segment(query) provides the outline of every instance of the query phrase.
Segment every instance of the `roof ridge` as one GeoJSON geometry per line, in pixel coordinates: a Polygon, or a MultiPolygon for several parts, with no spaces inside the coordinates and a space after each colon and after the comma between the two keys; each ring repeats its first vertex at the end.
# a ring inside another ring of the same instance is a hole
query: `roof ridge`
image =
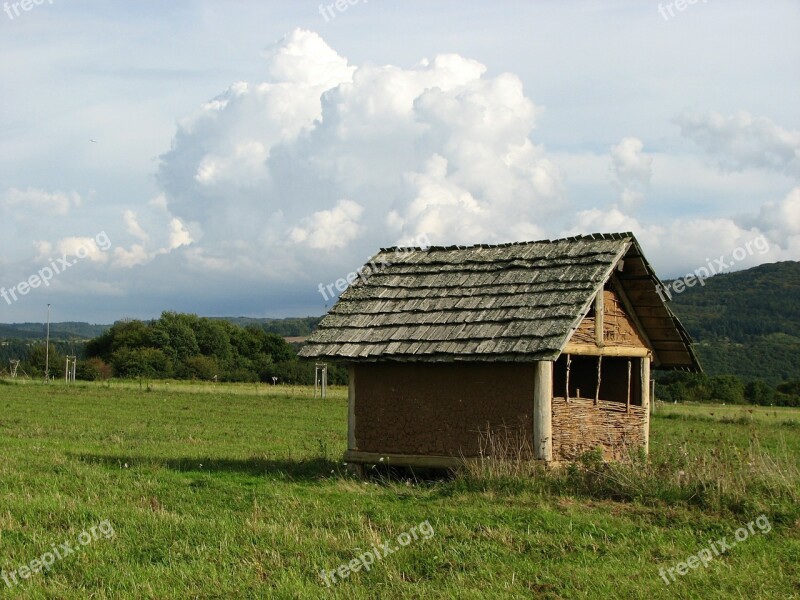
{"type": "Polygon", "coordinates": [[[468,245],[433,245],[425,247],[415,246],[399,246],[381,247],[379,252],[395,251],[399,249],[408,250],[444,250],[448,251],[455,250],[488,249],[513,247],[514,246],[525,246],[537,244],[554,244],[562,242],[583,241],[621,241],[627,239],[635,239],[633,232],[610,232],[606,233],[598,232],[597,233],[583,234],[553,239],[545,239],[526,241],[495,243],[497,244],[484,243],[480,243],[468,245]]]}

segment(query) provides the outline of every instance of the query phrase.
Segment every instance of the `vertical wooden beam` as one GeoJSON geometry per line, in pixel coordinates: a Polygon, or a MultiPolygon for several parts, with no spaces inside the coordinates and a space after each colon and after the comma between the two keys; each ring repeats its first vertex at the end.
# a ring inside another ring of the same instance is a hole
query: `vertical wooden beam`
{"type": "Polygon", "coordinates": [[[650,409],[650,373],[651,361],[650,357],[645,357],[641,359],[641,390],[642,408],[644,409],[645,421],[643,436],[644,440],[644,450],[647,455],[649,451],[650,409]]]}
{"type": "Polygon", "coordinates": [[[566,356],[566,376],[565,395],[565,399],[566,403],[569,403],[570,396],[569,391],[570,367],[571,365],[571,357],[568,353],[566,356]]]}
{"type": "Polygon", "coordinates": [[[348,378],[349,382],[348,389],[348,450],[357,450],[355,431],[355,416],[356,386],[356,370],[354,365],[350,364],[348,367],[348,378]]]}
{"type": "Polygon", "coordinates": [[[632,363],[630,359],[628,361],[627,391],[626,406],[626,412],[630,412],[631,398],[631,390],[632,368],[632,363]]]}
{"type": "Polygon", "coordinates": [[[595,317],[595,339],[597,347],[603,347],[604,343],[604,289],[602,289],[596,294],[594,303],[595,317]]]}
{"type": "Polygon", "coordinates": [[[599,395],[602,378],[601,379],[602,359],[602,355],[598,356],[597,377],[597,381],[595,397],[594,403],[596,406],[599,402],[599,395]]]}
{"type": "Polygon", "coordinates": [[[534,457],[539,460],[552,461],[552,384],[553,362],[547,361],[539,361],[535,363],[533,432],[534,442],[534,457]]]}

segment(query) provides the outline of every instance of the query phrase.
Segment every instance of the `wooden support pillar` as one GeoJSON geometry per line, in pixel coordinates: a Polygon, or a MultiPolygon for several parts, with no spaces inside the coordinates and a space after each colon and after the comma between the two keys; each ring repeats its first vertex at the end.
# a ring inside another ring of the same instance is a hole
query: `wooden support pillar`
{"type": "Polygon", "coordinates": [[[632,372],[632,361],[629,359],[627,362],[627,391],[626,408],[626,412],[629,413],[631,404],[631,394],[632,372]]]}
{"type": "Polygon", "coordinates": [[[594,403],[596,406],[599,402],[599,398],[600,390],[602,379],[602,355],[598,356],[597,377],[597,382],[594,403]]]}
{"type": "Polygon", "coordinates": [[[348,378],[349,382],[348,389],[348,450],[357,450],[355,432],[355,383],[356,373],[355,366],[351,364],[348,367],[348,378]]]}
{"type": "Polygon", "coordinates": [[[594,304],[595,316],[595,342],[598,347],[604,347],[604,289],[601,289],[596,295],[594,304]]]}
{"type": "Polygon", "coordinates": [[[645,453],[649,453],[650,408],[650,404],[651,400],[650,395],[650,375],[651,359],[649,356],[641,359],[641,401],[645,416],[644,433],[643,431],[645,453]]]}
{"type": "Polygon", "coordinates": [[[535,365],[533,425],[534,449],[534,457],[539,460],[552,461],[552,386],[553,362],[547,361],[537,361],[535,365]]]}

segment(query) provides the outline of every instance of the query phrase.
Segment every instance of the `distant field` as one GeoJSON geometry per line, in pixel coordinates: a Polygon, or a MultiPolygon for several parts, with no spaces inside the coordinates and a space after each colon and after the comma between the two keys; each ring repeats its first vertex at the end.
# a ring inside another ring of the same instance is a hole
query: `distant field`
{"type": "Polygon", "coordinates": [[[12,586],[0,581],[4,597],[45,598],[710,598],[799,598],[800,590],[800,409],[712,406],[658,405],[652,425],[650,465],[609,471],[589,462],[581,468],[527,478],[476,474],[422,481],[381,477],[366,482],[350,477],[341,462],[346,440],[346,389],[330,387],[328,400],[314,399],[310,387],[171,383],[90,385],[0,384],[0,566],[7,575],[68,541],[80,549],[12,586]],[[427,519],[433,535],[419,538],[328,589],[318,573],[334,570],[381,542],[392,542],[427,519]],[[666,585],[658,572],[678,564],[762,515],[772,528],[767,534],[758,528],[729,551],[666,585]],[[76,541],[83,532],[106,521],[114,536],[100,535],[83,546],[76,541]]]}

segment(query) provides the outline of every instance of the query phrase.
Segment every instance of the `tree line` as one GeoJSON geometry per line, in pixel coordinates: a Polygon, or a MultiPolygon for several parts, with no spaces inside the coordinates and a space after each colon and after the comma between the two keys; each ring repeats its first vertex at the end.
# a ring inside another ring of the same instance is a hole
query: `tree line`
{"type": "Polygon", "coordinates": [[[701,373],[690,373],[678,371],[656,373],[656,400],[668,402],[681,402],[686,401],[734,404],[752,404],[766,406],[779,406],[800,407],[800,379],[785,381],[776,385],[761,379],[745,380],[735,375],[721,375],[711,376],[701,373]]]}
{"type": "MultiPolygon", "coordinates": [[[[155,379],[178,379],[238,382],[272,382],[275,376],[280,383],[314,384],[314,364],[298,359],[295,349],[278,334],[266,332],[263,325],[252,324],[242,327],[223,320],[167,311],[154,321],[130,320],[118,321],[104,333],[83,345],[77,371],[77,379],[96,380],[112,377],[155,379]]],[[[30,377],[44,376],[46,350],[44,343],[29,347],[23,367],[30,377]]],[[[63,377],[65,360],[62,349],[51,343],[50,376],[63,377]]],[[[334,364],[328,364],[328,381],[332,384],[345,384],[347,378],[346,369],[334,364]]]]}

